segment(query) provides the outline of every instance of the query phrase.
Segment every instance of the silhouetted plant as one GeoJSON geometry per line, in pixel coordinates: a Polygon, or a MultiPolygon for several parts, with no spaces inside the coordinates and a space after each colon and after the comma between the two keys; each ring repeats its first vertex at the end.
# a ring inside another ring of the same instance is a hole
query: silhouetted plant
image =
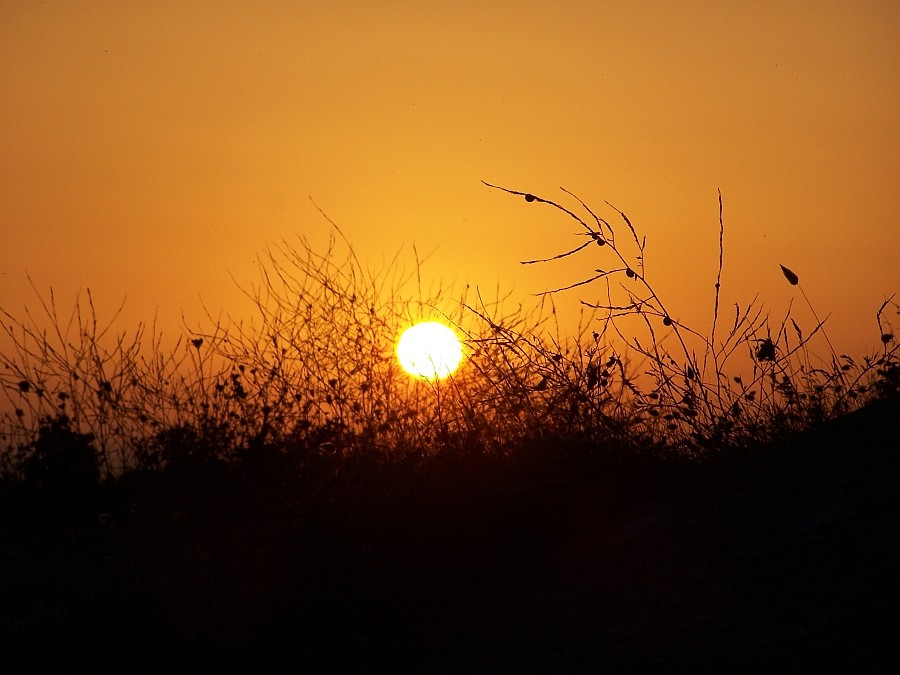
{"type": "Polygon", "coordinates": [[[93,446],[94,436],[73,430],[69,417],[63,415],[42,420],[35,440],[20,450],[20,463],[22,476],[27,483],[54,495],[78,495],[97,485],[100,475],[100,460],[97,449],[93,446]]]}
{"type": "MultiPolygon", "coordinates": [[[[257,308],[251,319],[213,320],[166,347],[156,329],[117,334],[97,319],[91,294],[67,316],[59,314],[52,289],[47,300],[38,293],[41,313],[20,320],[2,310],[0,324],[12,349],[0,355],[0,381],[9,409],[1,414],[5,472],[15,472],[14,450],[32,444],[46,420],[61,419],[75,433],[90,434],[105,477],[136,467],[150,468],[225,463],[266,455],[277,464],[290,454],[295,468],[332,456],[331,464],[374,449],[386,458],[462,451],[504,455],[536,439],[569,438],[623,448],[675,448],[689,456],[762,441],[840,414],[898,390],[898,348],[887,312],[897,307],[890,297],[877,312],[882,350],[858,361],[836,353],[808,299],[816,324],[805,333],[789,311],[780,322],[773,322],[754,298],[746,307],[737,306],[727,330],[720,318],[721,275],[724,262],[724,220],[719,196],[719,257],[714,289],[711,333],[706,337],[683,323],[653,284],[643,256],[648,243],[624,212],[612,207],[621,224],[615,226],[569,192],[585,215],[538,195],[492,186],[577,221],[586,240],[564,253],[522,263],[541,264],[591,251],[605,262],[589,278],[545,292],[533,307],[509,306],[509,296],[486,299],[478,288],[451,295],[442,287],[422,289],[419,255],[410,271],[398,264],[399,254],[378,270],[363,266],[337,226],[325,251],[314,251],[305,240],[284,241],[262,253],[259,282],[243,290],[257,308]],[[396,337],[410,322],[438,318],[453,325],[465,340],[466,360],[453,377],[437,382],[418,381],[402,372],[393,354],[396,337]],[[573,335],[563,336],[556,321],[555,295],[601,283],[605,302],[583,302],[582,320],[573,335]],[[815,358],[809,345],[821,333],[832,354],[825,363],[815,358]]],[[[799,287],[799,275],[781,265],[788,283],[799,287]]]]}
{"type": "Polygon", "coordinates": [[[180,424],[164,428],[149,438],[144,440],[137,445],[136,452],[140,467],[146,469],[184,469],[195,470],[230,460],[235,450],[234,438],[227,426],[213,421],[200,419],[197,425],[180,424]]]}
{"type": "Polygon", "coordinates": [[[99,322],[91,293],[87,291],[87,307],[77,298],[68,316],[60,314],[52,288],[46,298],[35,290],[42,313],[34,314],[27,310],[23,320],[0,308],[0,326],[11,349],[0,353],[2,391],[12,412],[0,413],[8,446],[28,444],[44,419],[65,416],[74,429],[93,434],[94,443],[102,457],[101,470],[108,476],[118,473],[132,464],[134,458],[130,454],[134,440],[145,437],[163,426],[177,422],[182,406],[193,396],[187,391],[194,383],[184,381],[183,357],[179,356],[179,342],[169,354],[162,347],[162,335],[154,333],[147,349],[143,324],[130,333],[113,334],[112,327],[121,308],[106,325],[99,322]]]}
{"type": "MultiPolygon", "coordinates": [[[[617,373],[630,395],[618,401],[637,413],[641,430],[693,452],[766,440],[841,414],[863,404],[873,391],[889,390],[898,354],[896,346],[890,346],[893,332],[883,327],[883,311],[893,300],[887,300],[877,314],[885,350],[881,357],[871,357],[858,364],[847,354],[838,356],[804,290],[800,289],[817,323],[806,335],[788,312],[775,332],[755,299],[743,309],[736,305],[733,323],[723,339],[718,335],[721,276],[724,260],[724,224],[721,193],[719,197],[719,246],[718,269],[714,285],[712,331],[707,337],[680,322],[651,283],[645,264],[646,237],[641,237],[626,214],[609,204],[623,222],[633,253],[627,253],[617,229],[572,193],[562,190],[587,212],[585,218],[555,201],[529,193],[485,183],[488,187],[525,198],[529,204],[546,205],[579,223],[586,241],[562,253],[521,263],[526,265],[547,263],[591,250],[611,261],[583,280],[545,292],[548,296],[602,282],[607,302],[581,302],[601,314],[595,339],[622,343],[628,351],[646,358],[645,373],[617,373]],[[809,350],[810,341],[821,332],[831,351],[831,362],[822,366],[813,365],[809,350]],[[731,362],[746,353],[752,371],[747,377],[731,362]],[[625,302],[613,302],[612,279],[624,278],[615,290],[625,296],[625,302]],[[666,345],[667,337],[672,336],[677,346],[674,350],[666,345]],[[643,326],[642,336],[634,329],[643,326]]],[[[799,276],[782,264],[781,271],[790,284],[799,287],[799,276]]],[[[609,373],[608,365],[615,363],[615,354],[600,374],[609,373]]],[[[597,372],[585,384],[600,382],[597,372]]]]}

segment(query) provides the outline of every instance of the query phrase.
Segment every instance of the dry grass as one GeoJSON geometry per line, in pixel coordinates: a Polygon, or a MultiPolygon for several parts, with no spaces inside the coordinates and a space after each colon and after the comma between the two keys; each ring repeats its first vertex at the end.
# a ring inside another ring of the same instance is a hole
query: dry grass
{"type": "MultiPolygon", "coordinates": [[[[726,330],[719,312],[724,233],[720,196],[719,251],[711,334],[707,337],[679,322],[653,284],[643,256],[647,244],[625,213],[611,206],[620,224],[616,226],[569,192],[584,216],[548,198],[490,185],[577,222],[586,241],[564,253],[522,264],[540,264],[568,256],[594,254],[600,266],[590,278],[545,293],[537,306],[508,309],[509,299],[498,294],[489,301],[469,287],[456,298],[441,287],[423,291],[419,256],[409,271],[400,263],[400,252],[380,270],[364,267],[336,224],[327,250],[315,252],[304,240],[284,241],[262,252],[259,281],[244,290],[259,311],[249,322],[206,317],[208,328],[189,331],[165,352],[161,333],[140,326],[133,333],[113,333],[113,322],[99,323],[90,293],[64,316],[53,294],[38,296],[40,312],[19,319],[4,310],[1,327],[13,348],[1,356],[3,392],[9,405],[1,420],[5,471],[14,473],[44,424],[63,417],[80,433],[91,434],[106,478],[139,466],[161,468],[179,452],[165,449],[187,433],[208,459],[232,460],[242,452],[263,446],[348,457],[359,451],[388,458],[411,453],[428,456],[448,450],[504,455],[532,439],[565,437],[629,449],[652,447],[696,458],[769,440],[850,411],[872,398],[897,391],[898,347],[889,321],[898,305],[889,297],[876,312],[881,348],[858,361],[833,349],[822,320],[805,333],[790,315],[773,322],[756,300],[736,309],[726,330]],[[454,376],[437,384],[413,380],[401,372],[392,351],[397,336],[410,322],[436,318],[450,323],[463,335],[468,359],[454,376]],[[555,296],[600,284],[607,303],[584,302],[583,322],[574,335],[563,338],[555,321],[555,296]],[[810,349],[820,335],[829,347],[828,361],[816,365],[810,349]]],[[[782,265],[787,282],[801,289],[797,275],[782,265]]]]}
{"type": "Polygon", "coordinates": [[[487,184],[492,188],[523,197],[530,204],[545,205],[579,224],[586,241],[570,250],[548,258],[522,262],[530,266],[591,251],[598,257],[600,266],[589,278],[546,292],[551,295],[602,284],[601,294],[607,297],[607,303],[581,302],[599,313],[595,337],[639,357],[645,365],[643,373],[619,374],[633,395],[625,403],[633,408],[642,432],[698,457],[737,446],[760,444],[856,409],[873,397],[896,392],[898,347],[887,313],[897,315],[898,306],[891,295],[875,312],[881,348],[856,362],[851,356],[837,353],[795,273],[780,265],[787,282],[799,288],[817,323],[805,333],[788,312],[780,321],[773,321],[755,298],[743,308],[736,304],[730,325],[724,332],[719,311],[724,251],[723,203],[719,194],[719,253],[712,314],[712,328],[708,337],[679,322],[652,282],[643,257],[647,243],[625,213],[609,205],[622,222],[616,227],[566,190],[562,190],[585,211],[584,217],[555,201],[532,194],[487,184]],[[823,364],[812,356],[811,345],[821,335],[831,353],[823,364]]]}

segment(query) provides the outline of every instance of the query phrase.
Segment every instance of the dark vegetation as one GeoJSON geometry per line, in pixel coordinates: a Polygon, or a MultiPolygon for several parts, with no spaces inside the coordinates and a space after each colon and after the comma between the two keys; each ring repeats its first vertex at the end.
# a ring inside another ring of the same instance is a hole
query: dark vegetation
{"type": "MultiPolygon", "coordinates": [[[[585,215],[535,195],[498,188],[576,222],[584,239],[577,247],[531,265],[591,252],[600,266],[589,278],[547,293],[536,308],[506,309],[507,300],[469,291],[451,303],[443,289],[423,291],[417,266],[406,274],[396,260],[382,270],[367,270],[339,235],[324,253],[288,241],[265,252],[259,282],[246,291],[260,311],[249,324],[212,319],[170,348],[156,331],[117,334],[97,320],[91,299],[61,316],[53,296],[40,298],[41,314],[0,318],[11,348],[0,357],[8,413],[3,416],[0,465],[0,646],[16,672],[63,672],[89,665],[103,671],[148,671],[166,665],[274,670],[283,663],[317,672],[467,670],[533,670],[476,641],[465,630],[491,635],[523,614],[513,601],[552,552],[586,536],[609,545],[606,561],[619,592],[608,604],[629,621],[597,627],[597,644],[616,644],[600,654],[548,641],[573,656],[553,662],[567,670],[621,667],[737,663],[809,665],[852,622],[848,650],[876,651],[896,620],[866,616],[864,602],[877,596],[852,585],[838,602],[840,618],[811,624],[809,602],[755,620],[777,622],[793,640],[753,652],[735,615],[733,647],[704,662],[686,641],[678,648],[651,640],[680,622],[671,586],[656,584],[653,598],[670,603],[636,619],[644,576],[687,560],[664,546],[665,536],[689,543],[704,533],[726,539],[746,525],[747,510],[715,492],[742,480],[770,486],[765,508],[779,510],[771,486],[829,455],[828,434],[813,452],[800,440],[859,411],[888,410],[884,417],[865,417],[869,431],[857,437],[867,447],[895,443],[870,428],[896,418],[900,357],[891,322],[898,305],[888,298],[875,313],[878,349],[858,360],[836,352],[793,270],[781,267],[788,285],[797,287],[815,322],[805,331],[791,315],[774,322],[754,300],[726,322],[719,315],[724,225],[719,219],[719,271],[712,290],[713,329],[707,337],[682,324],[651,283],[643,258],[646,241],[617,209],[615,226],[570,194],[585,215]],[[414,381],[399,371],[392,350],[399,329],[414,319],[442,318],[463,334],[469,358],[453,378],[440,382],[414,381]],[[578,288],[606,299],[585,304],[584,328],[566,339],[554,331],[554,296],[578,288]],[[732,531],[702,523],[719,508],[741,514],[732,531]],[[621,541],[650,511],[651,524],[637,552],[621,541]],[[652,513],[682,514],[666,535],[653,526],[652,513]]],[[[882,499],[897,465],[881,466],[888,454],[847,453],[833,475],[870,471],[882,499]]],[[[896,527],[873,563],[874,584],[884,582],[896,562],[896,527]]],[[[760,562],[746,562],[744,582],[778,606],[780,577],[753,582],[760,562]]],[[[521,635],[518,655],[536,667],[542,643],[521,635]]],[[[820,575],[835,569],[827,541],[814,554],[820,575]]],[[[685,607],[703,605],[703,598],[682,598],[685,607]]],[[[732,567],[745,554],[729,549],[732,567]]],[[[800,490],[793,499],[820,499],[800,490]]]]}

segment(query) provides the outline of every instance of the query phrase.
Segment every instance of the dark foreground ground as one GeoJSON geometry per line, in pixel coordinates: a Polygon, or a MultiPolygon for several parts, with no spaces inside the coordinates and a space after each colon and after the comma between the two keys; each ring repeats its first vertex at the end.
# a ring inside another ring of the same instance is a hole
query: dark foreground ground
{"type": "Polygon", "coordinates": [[[511,467],[460,457],[424,475],[412,465],[357,464],[323,483],[276,475],[264,464],[237,472],[211,466],[181,475],[145,476],[66,500],[9,488],[0,494],[0,670],[7,672],[157,672],[162,668],[273,672],[548,673],[639,672],[900,672],[900,595],[898,591],[900,403],[888,400],[723,467],[642,474],[643,467],[560,471],[543,456],[511,467]]]}

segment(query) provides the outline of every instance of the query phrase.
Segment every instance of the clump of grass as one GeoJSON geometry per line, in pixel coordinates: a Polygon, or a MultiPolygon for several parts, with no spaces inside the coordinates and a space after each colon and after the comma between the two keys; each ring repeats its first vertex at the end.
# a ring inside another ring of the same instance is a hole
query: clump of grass
{"type": "MultiPolygon", "coordinates": [[[[112,322],[98,322],[91,293],[67,315],[60,314],[52,289],[47,299],[36,291],[41,311],[19,319],[3,310],[0,324],[11,349],[0,355],[0,379],[8,410],[1,415],[5,472],[17,473],[15,458],[57,419],[91,437],[101,475],[108,478],[134,468],[155,469],[266,457],[296,473],[317,466],[333,471],[358,454],[384,462],[413,455],[426,458],[449,452],[506,457],[522,447],[561,441],[620,454],[647,450],[694,457],[765,442],[898,391],[898,348],[888,314],[898,308],[891,296],[876,313],[882,349],[858,361],[835,351],[802,287],[816,324],[805,333],[789,313],[773,322],[756,299],[735,309],[729,325],[719,316],[724,249],[724,219],[719,195],[719,260],[712,296],[712,328],[708,337],[684,324],[654,285],[644,257],[647,242],[624,212],[610,205],[618,224],[603,218],[572,193],[563,191],[584,214],[534,194],[488,185],[575,220],[585,241],[562,253],[522,263],[534,265],[593,252],[602,262],[588,278],[545,292],[530,308],[498,293],[486,300],[479,288],[453,293],[440,286],[423,289],[418,253],[413,268],[403,268],[397,255],[380,269],[363,266],[337,224],[326,250],[317,252],[303,239],[279,242],[261,253],[258,281],[243,289],[257,309],[247,320],[206,316],[205,325],[189,329],[167,350],[154,326],[116,334],[112,322]],[[442,382],[417,381],[401,371],[393,352],[397,335],[412,322],[436,318],[452,324],[465,339],[466,360],[458,372],[442,382]],[[563,336],[556,321],[555,297],[571,290],[584,291],[599,285],[604,301],[582,301],[582,320],[573,335],[563,336]],[[830,362],[816,362],[810,344],[821,334],[831,350],[830,362]]],[[[782,265],[787,282],[799,286],[797,274],[782,265]]]]}
{"type": "MultiPolygon", "coordinates": [[[[642,423],[636,428],[692,454],[763,442],[849,411],[875,397],[897,392],[892,380],[898,358],[898,346],[885,319],[885,310],[898,307],[891,296],[878,309],[877,318],[883,349],[857,363],[848,354],[837,355],[814,308],[800,288],[817,324],[805,334],[789,312],[775,325],[755,298],[743,308],[736,304],[733,320],[725,335],[720,334],[720,298],[724,253],[723,201],[719,192],[719,250],[717,274],[713,286],[712,328],[708,337],[682,323],[652,282],[643,257],[647,243],[624,212],[608,204],[621,221],[618,228],[569,191],[561,189],[584,210],[584,217],[552,199],[487,183],[488,187],[522,197],[530,204],[544,205],[577,222],[585,241],[574,248],[549,257],[524,261],[523,265],[544,264],[592,250],[603,262],[592,274],[576,282],[547,291],[548,296],[601,284],[606,301],[580,301],[586,306],[601,313],[595,339],[603,339],[644,360],[644,373],[618,373],[630,396],[618,402],[631,408],[642,423]],[[809,344],[820,333],[831,351],[830,364],[813,365],[809,344]],[[742,373],[749,361],[750,374],[742,373]]],[[[782,265],[780,269],[790,284],[799,287],[798,275],[782,265]]]]}
{"type": "Polygon", "coordinates": [[[396,257],[380,269],[365,269],[337,226],[325,251],[315,251],[302,239],[271,246],[260,257],[260,279],[244,291],[258,308],[249,321],[207,317],[207,327],[188,330],[168,351],[154,325],[149,341],[143,325],[132,333],[115,333],[112,323],[98,320],[90,291],[85,305],[78,297],[70,314],[61,315],[52,289],[46,299],[35,289],[42,313],[19,319],[4,311],[2,326],[13,348],[0,356],[2,384],[8,410],[2,417],[6,464],[18,449],[29,445],[49,419],[65,416],[76,430],[92,435],[106,478],[134,468],[156,469],[206,462],[243,461],[254,452],[296,456],[295,465],[308,467],[324,457],[334,464],[362,452],[386,460],[411,454],[428,457],[449,450],[502,455],[519,440],[560,430],[609,430],[623,410],[593,392],[594,379],[607,380],[598,363],[609,361],[607,369],[622,368],[602,354],[598,345],[584,353],[573,340],[550,340],[537,334],[553,315],[548,303],[533,310],[517,306],[507,312],[503,295],[489,299],[467,288],[456,298],[441,287],[423,290],[418,255],[414,269],[404,270],[396,257]],[[401,329],[416,321],[438,318],[453,325],[466,341],[467,360],[452,378],[438,382],[417,381],[401,371],[392,351],[401,329]]]}
{"type": "Polygon", "coordinates": [[[167,377],[174,369],[165,365],[165,360],[148,364],[140,352],[145,329],[141,325],[132,333],[113,333],[112,328],[118,312],[106,323],[99,322],[89,290],[85,306],[79,296],[67,316],[60,313],[53,290],[46,298],[35,289],[40,308],[39,314],[26,309],[25,318],[20,319],[0,308],[0,322],[9,350],[0,353],[2,391],[6,401],[2,418],[2,440],[7,452],[30,443],[41,426],[52,425],[52,420],[66,420],[66,425],[90,433],[100,455],[100,468],[103,475],[111,476],[127,464],[125,450],[131,438],[142,435],[146,426],[154,421],[165,421],[147,415],[147,411],[159,412],[158,399],[167,377]]]}
{"type": "Polygon", "coordinates": [[[600,372],[601,347],[582,351],[579,336],[570,340],[554,339],[549,322],[556,315],[551,303],[506,309],[508,298],[499,293],[487,300],[479,290],[464,289],[456,299],[442,288],[422,290],[419,260],[412,271],[404,271],[395,260],[380,270],[364,268],[335,224],[335,235],[325,252],[314,251],[302,240],[267,249],[258,284],[245,291],[259,311],[256,323],[216,323],[214,332],[196,333],[198,370],[218,373],[207,380],[241,411],[210,404],[207,409],[249,431],[243,440],[298,443],[315,447],[327,444],[342,456],[377,449],[387,455],[413,453],[432,455],[446,449],[502,454],[519,440],[563,428],[584,430],[589,426],[608,433],[613,419],[620,419],[625,409],[611,405],[608,391],[601,397],[584,384],[592,378],[610,378],[600,372]],[[445,381],[414,380],[401,370],[392,351],[402,329],[416,321],[435,318],[450,324],[463,336],[467,358],[459,371],[445,381]],[[218,370],[202,359],[218,362],[218,370]]]}

